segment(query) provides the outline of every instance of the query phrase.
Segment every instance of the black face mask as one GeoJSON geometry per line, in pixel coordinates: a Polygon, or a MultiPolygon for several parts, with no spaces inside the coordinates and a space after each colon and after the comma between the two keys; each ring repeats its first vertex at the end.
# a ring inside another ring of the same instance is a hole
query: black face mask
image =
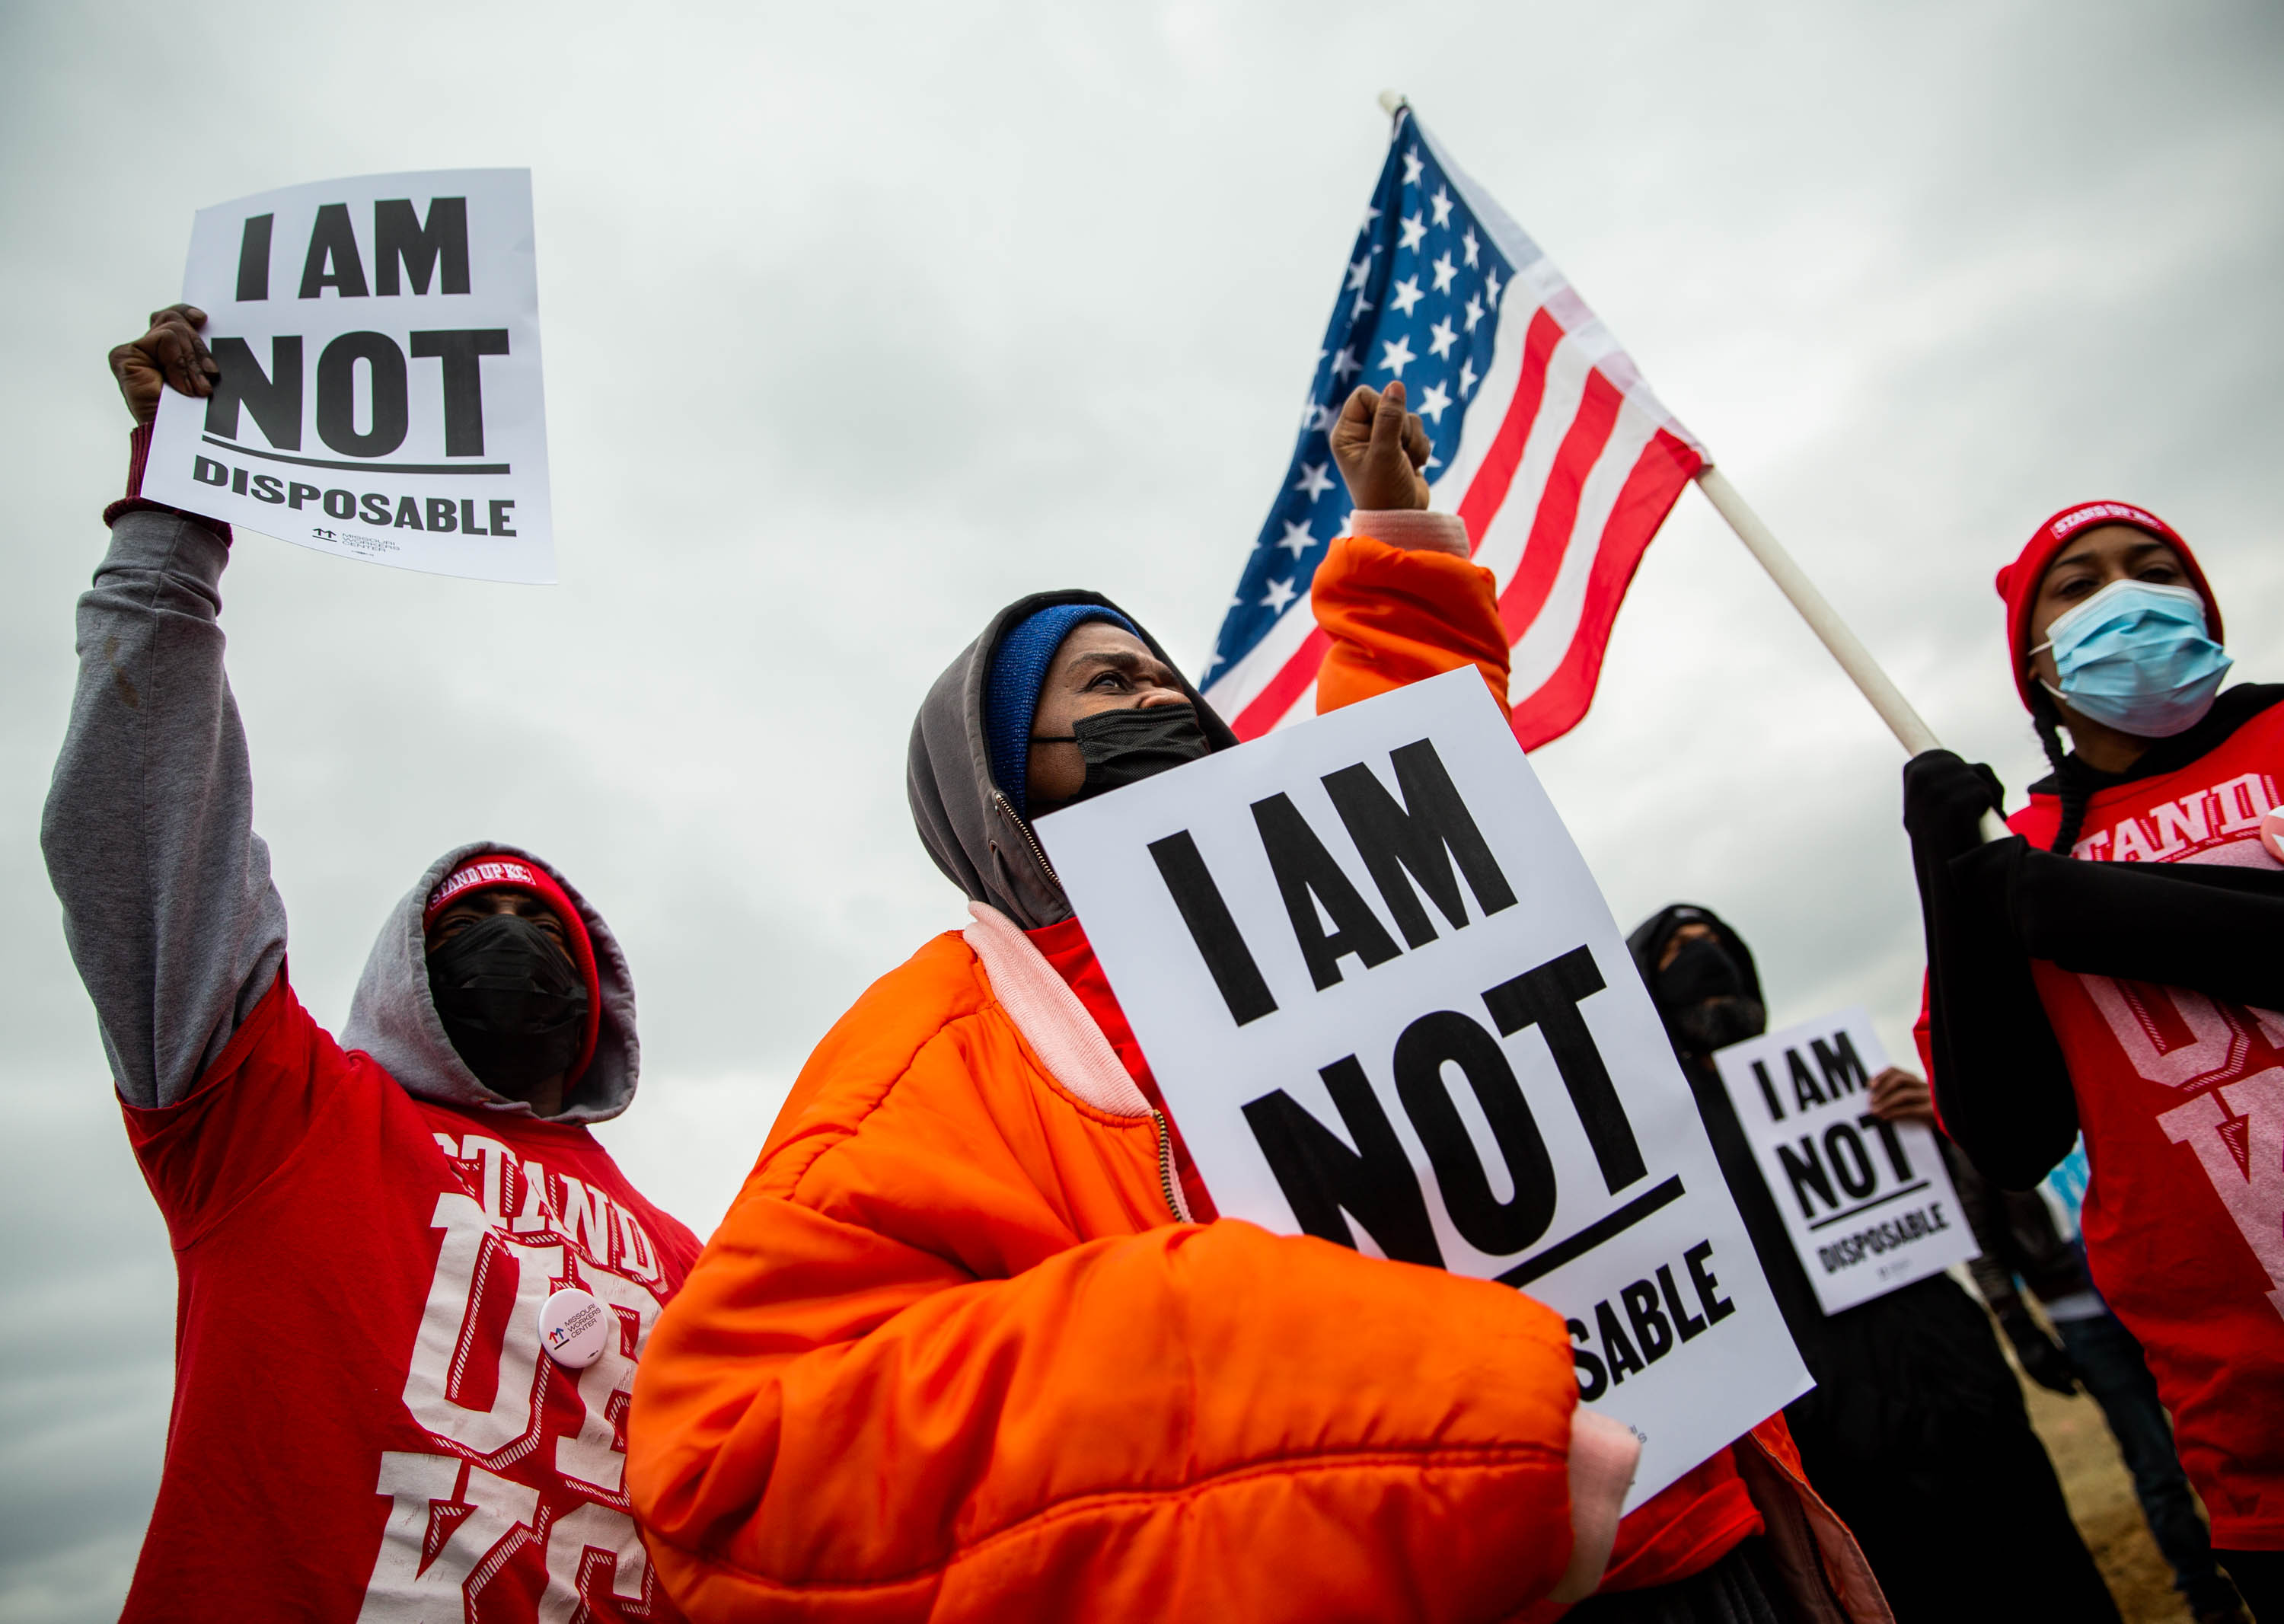
{"type": "Polygon", "coordinates": [[[1656,1000],[1662,1008],[1678,1009],[1715,997],[1741,997],[1748,991],[1742,972],[1731,954],[1716,940],[1701,938],[1683,941],[1671,960],[1656,972],[1656,1000]]]}
{"type": "Polygon", "coordinates": [[[1717,940],[1700,938],[1683,942],[1672,960],[1656,973],[1655,998],[1670,1032],[1682,1047],[1709,1052],[1759,1035],[1765,1027],[1765,1007],[1748,994],[1745,975],[1731,952],[1717,940]]]}
{"type": "Polygon", "coordinates": [[[447,940],[427,956],[432,999],[449,1040],[479,1080],[501,1093],[518,1097],[542,1081],[569,1067],[580,1050],[590,999],[588,989],[567,950],[542,928],[517,916],[490,915],[447,940]]]}
{"type": "Polygon", "coordinates": [[[1209,754],[1211,747],[1193,706],[1186,704],[1102,711],[1076,720],[1071,735],[1056,738],[1032,735],[1030,744],[1075,743],[1087,764],[1083,785],[1064,805],[1130,785],[1209,754]]]}

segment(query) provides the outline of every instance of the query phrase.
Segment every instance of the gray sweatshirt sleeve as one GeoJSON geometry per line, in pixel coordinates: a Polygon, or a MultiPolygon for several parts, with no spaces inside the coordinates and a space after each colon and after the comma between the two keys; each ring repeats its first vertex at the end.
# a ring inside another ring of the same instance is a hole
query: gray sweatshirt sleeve
{"type": "Polygon", "coordinates": [[[273,982],[285,957],[286,922],[264,843],[253,832],[250,765],[242,725],[224,671],[219,587],[229,549],[207,527],[172,512],[142,510],[118,516],[108,550],[77,611],[78,680],[67,730],[43,816],[42,848],[62,908],[67,944],[95,1007],[118,1093],[131,1105],[168,1105],[185,1097],[273,982]]]}

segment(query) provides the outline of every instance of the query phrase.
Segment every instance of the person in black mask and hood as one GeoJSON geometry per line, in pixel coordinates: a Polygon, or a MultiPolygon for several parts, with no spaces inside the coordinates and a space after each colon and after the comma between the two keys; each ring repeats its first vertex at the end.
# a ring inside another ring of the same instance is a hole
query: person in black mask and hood
{"type": "Polygon", "coordinates": [[[174,1401],[158,1497],[122,1616],[128,1620],[669,1619],[624,1500],[622,1424],[638,1351],[699,1249],[691,1232],[637,1194],[589,1130],[631,1104],[638,1060],[631,974],[608,925],[561,874],[527,852],[491,842],[458,847],[432,863],[387,917],[337,1041],[301,1006],[286,971],[286,913],[253,821],[250,755],[224,666],[218,589],[231,551],[229,527],[142,500],[137,489],[162,386],[203,396],[216,376],[193,309],[176,306],[111,359],[135,418],[128,496],[109,508],[110,545],[78,607],[79,681],[41,832],[70,949],[91,1000],[131,1144],[170,1230],[180,1290],[174,1401]]]}
{"type": "MultiPolygon", "coordinates": [[[[1817,1386],[1785,1411],[1811,1482],[1854,1531],[1900,1624],[2053,1618],[2099,1621],[2119,1615],[2069,1512],[2050,1461],[2030,1425],[2019,1386],[1981,1307],[1947,1275],[1936,1275],[1833,1316],[1822,1311],[1711,1058],[1715,1050],[1763,1034],[1767,1014],[1754,958],[1740,936],[1709,909],[1678,903],[1645,920],[1629,937],[1629,948],[1660,1011],[1763,1268],[1817,1386]]],[[[1892,1066],[1873,1080],[1872,1110],[1889,1119],[1932,1122],[1924,1081],[1892,1066]]]]}

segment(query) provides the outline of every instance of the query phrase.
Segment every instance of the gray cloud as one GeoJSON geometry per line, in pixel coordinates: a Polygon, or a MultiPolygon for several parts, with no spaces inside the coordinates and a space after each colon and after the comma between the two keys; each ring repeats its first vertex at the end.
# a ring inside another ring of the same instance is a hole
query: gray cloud
{"type": "MultiPolygon", "coordinates": [[[[0,1388],[0,1620],[97,1619],[115,1608],[155,1485],[173,1302],[164,1238],[126,1151],[32,838],[71,683],[70,604],[97,558],[126,426],[99,358],[175,289],[192,208],[267,186],[360,171],[520,162],[535,169],[563,587],[528,591],[364,569],[247,536],[225,584],[231,656],[306,998],[334,1021],[386,904],[447,844],[493,833],[548,852],[598,898],[628,941],[642,992],[645,1094],[608,1138],[643,1188],[703,1228],[724,1209],[805,1052],[863,987],[960,914],[911,835],[900,791],[903,731],[923,686],[999,603],[1039,586],[1086,583],[1117,596],[1196,668],[1289,447],[1294,410],[1385,134],[1370,97],[1394,82],[1561,264],[1946,737],[2022,788],[2041,768],[2006,678],[1990,575],[2049,509],[2091,495],[2128,496],[2174,518],[2209,562],[2247,675],[2283,671],[2284,557],[2272,540],[2284,144],[2278,12],[2257,4],[1698,7],[1656,0],[1624,8],[1285,5],[554,8],[8,7],[0,20],[0,277],[15,308],[0,415],[13,542],[0,619],[0,892],[17,926],[0,944],[11,1058],[0,1205],[12,1244],[0,1288],[16,1355],[0,1388]]],[[[1684,894],[1728,913],[1756,947],[1780,1021],[1861,1001],[1899,1050],[1918,996],[1916,916],[1897,816],[1897,750],[1693,493],[1646,559],[1586,725],[1536,758],[1624,925],[1684,894]]]]}

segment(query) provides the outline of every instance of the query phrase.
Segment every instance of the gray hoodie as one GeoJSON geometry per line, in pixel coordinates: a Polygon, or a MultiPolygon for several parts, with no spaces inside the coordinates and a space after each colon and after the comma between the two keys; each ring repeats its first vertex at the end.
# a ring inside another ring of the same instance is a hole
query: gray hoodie
{"type": "MultiPolygon", "coordinates": [[[[108,550],[77,611],[79,682],[42,824],[42,843],[73,956],[93,1002],[119,1096],[137,1107],[168,1106],[185,1097],[276,980],[286,956],[286,920],[263,841],[252,831],[252,777],[245,736],[224,668],[219,584],[230,549],[207,524],[147,508],[119,516],[108,550]]],[[[493,850],[536,863],[565,886],[592,938],[602,1007],[596,1055],[557,1122],[594,1122],[615,1117],[633,1099],[638,1070],[633,988],[623,953],[605,921],[558,871],[513,847],[480,841],[438,858],[392,910],[369,956],[340,1041],[367,1051],[411,1095],[454,1107],[529,1114],[528,1105],[497,1094],[476,1080],[445,1036],[429,992],[421,918],[425,900],[446,874],[471,855],[493,850]]]]}
{"type": "MultiPolygon", "coordinates": [[[[1109,599],[1094,592],[1069,589],[1029,595],[1002,609],[933,684],[915,719],[908,749],[907,796],[920,839],[939,869],[971,900],[994,907],[1027,931],[1069,918],[1072,910],[1029,823],[992,780],[984,714],[991,655],[1005,631],[1036,611],[1062,604],[1087,604],[1112,610],[1134,623],[1149,650],[1171,668],[1173,663],[1148,631],[1109,599]]],[[[1179,673],[1180,688],[1196,707],[1209,745],[1216,751],[1235,746],[1240,740],[1179,673]]]]}

